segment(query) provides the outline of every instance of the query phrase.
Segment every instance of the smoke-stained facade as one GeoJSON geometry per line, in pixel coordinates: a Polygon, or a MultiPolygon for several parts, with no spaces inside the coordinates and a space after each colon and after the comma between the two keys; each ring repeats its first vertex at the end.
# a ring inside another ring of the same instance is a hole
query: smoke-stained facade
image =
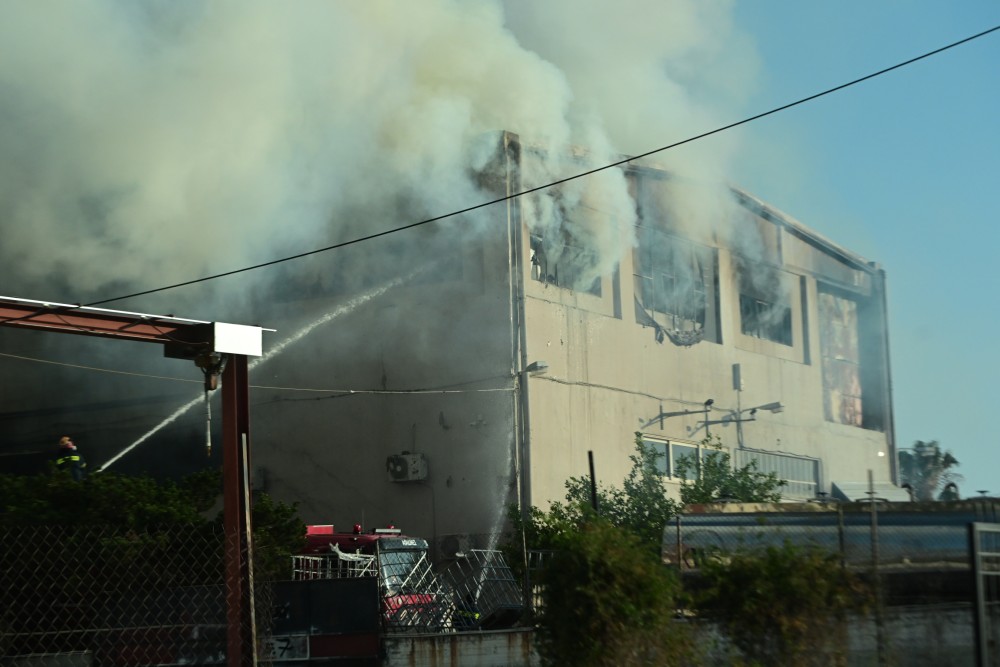
{"type": "MultiPolygon", "coordinates": [[[[731,201],[730,218],[710,230],[689,227],[668,205],[680,186],[664,170],[647,165],[619,172],[633,195],[634,217],[612,227],[623,250],[611,271],[601,271],[591,239],[549,241],[550,235],[572,229],[574,209],[595,213],[584,192],[574,206],[558,190],[489,207],[490,234],[466,236],[457,228],[418,232],[411,247],[437,246],[440,261],[418,269],[419,274],[367,300],[363,289],[351,293],[360,303],[289,352],[303,368],[277,382],[298,387],[325,377],[330,385],[371,390],[264,399],[255,402],[255,461],[260,486],[281,497],[297,500],[307,520],[390,522],[435,539],[443,552],[469,543],[467,536],[496,532],[504,525],[505,508],[526,498],[538,507],[562,498],[566,478],[586,473],[588,452],[593,452],[601,483],[618,483],[627,474],[636,431],[664,453],[663,468],[669,477],[679,456],[701,453],[704,437],[718,438],[741,464],[752,460],[788,480],[787,497],[801,499],[831,492],[833,483],[864,482],[870,469],[878,483],[891,483],[893,453],[885,330],[884,275],[876,266],[815,235],[800,224],[739,190],[719,191],[731,201]],[[548,206],[564,207],[557,228],[531,217],[548,206]],[[779,312],[747,311],[746,291],[779,312]],[[780,338],[760,334],[766,318],[784,329],[780,338]]],[[[504,133],[481,183],[499,193],[523,190],[534,154],[514,135],[504,133]]],[[[286,313],[306,320],[327,310],[337,294],[289,288],[286,313]]]]}
{"type": "Polygon", "coordinates": [[[810,498],[866,481],[870,469],[876,482],[891,490],[894,454],[886,321],[884,272],[876,265],[827,240],[772,207],[737,189],[720,189],[718,195],[732,203],[712,225],[693,223],[673,201],[693,186],[660,169],[630,165],[625,174],[637,206],[632,250],[622,254],[620,268],[600,278],[600,290],[571,290],[533,279],[525,282],[526,361],[544,359],[549,370],[528,380],[532,501],[560,498],[565,477],[586,471],[588,450],[594,452],[599,479],[614,484],[626,476],[633,432],[640,431],[646,442],[664,453],[662,468],[669,476],[678,457],[698,453],[705,437],[718,438],[740,464],[752,460],[788,480],[787,497],[810,498]]]}

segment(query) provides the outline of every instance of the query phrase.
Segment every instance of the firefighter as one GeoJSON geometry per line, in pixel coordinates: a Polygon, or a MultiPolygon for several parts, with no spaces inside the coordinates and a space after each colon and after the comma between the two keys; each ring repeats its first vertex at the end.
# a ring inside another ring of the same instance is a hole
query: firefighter
{"type": "Polygon", "coordinates": [[[73,479],[77,481],[83,480],[86,476],[86,462],[78,450],[75,444],[69,436],[62,436],[59,441],[59,446],[55,456],[55,464],[58,470],[62,470],[69,471],[73,479]]]}
{"type": "Polygon", "coordinates": [[[456,607],[453,617],[453,624],[456,630],[470,630],[478,628],[481,618],[481,614],[470,592],[456,607]]]}

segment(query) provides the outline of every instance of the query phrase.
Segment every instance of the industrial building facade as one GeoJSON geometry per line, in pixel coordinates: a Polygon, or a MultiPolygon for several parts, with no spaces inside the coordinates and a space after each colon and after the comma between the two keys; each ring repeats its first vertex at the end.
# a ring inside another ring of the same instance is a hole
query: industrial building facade
{"type": "MultiPolygon", "coordinates": [[[[381,286],[353,270],[353,283],[289,283],[283,318],[306,323],[326,313],[333,321],[296,345],[300,363],[267,383],[332,388],[305,398],[272,398],[257,389],[254,404],[254,464],[257,484],[277,496],[297,501],[307,522],[393,524],[435,541],[441,555],[468,544],[469,536],[500,532],[511,504],[544,506],[563,497],[566,478],[586,475],[591,452],[600,484],[619,484],[630,469],[636,434],[659,453],[673,494],[681,483],[673,469],[679,456],[701,454],[705,441],[719,442],[740,466],[750,461],[788,481],[784,495],[796,501],[858,488],[871,476],[883,491],[891,493],[895,461],[884,271],[740,190],[726,187],[728,219],[718,226],[688,225],[677,201],[689,185],[652,166],[624,165],[614,177],[623,179],[635,213],[625,224],[584,201],[590,217],[606,224],[597,234],[574,224],[574,208],[550,193],[534,193],[492,205],[475,233],[461,221],[420,232],[393,249],[406,276],[381,286]],[[534,217],[563,208],[543,225],[534,217]],[[616,254],[612,263],[594,256],[610,250],[616,254]],[[330,292],[342,295],[330,313],[330,292]]],[[[512,134],[502,134],[482,182],[501,197],[530,188],[533,153],[512,134]]]]}

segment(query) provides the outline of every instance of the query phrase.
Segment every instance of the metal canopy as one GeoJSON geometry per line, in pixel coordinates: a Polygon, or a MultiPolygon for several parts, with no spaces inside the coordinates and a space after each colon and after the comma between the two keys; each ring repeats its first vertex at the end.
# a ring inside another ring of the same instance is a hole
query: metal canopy
{"type": "Polygon", "coordinates": [[[171,315],[161,316],[0,296],[0,326],[163,344],[167,356],[192,359],[203,353],[219,353],[228,356],[222,377],[223,423],[223,474],[226,592],[227,606],[227,666],[232,667],[252,666],[257,664],[252,582],[252,541],[250,520],[248,371],[247,356],[261,356],[263,329],[259,327],[177,318],[171,315]]]}
{"type": "Polygon", "coordinates": [[[262,327],[178,318],[171,315],[157,315],[105,309],[0,296],[0,325],[30,329],[163,344],[168,356],[193,359],[199,352],[214,352],[260,356],[262,352],[262,327]]]}
{"type": "Polygon", "coordinates": [[[204,328],[209,322],[157,315],[102,309],[78,305],[47,302],[0,296],[0,324],[22,328],[60,331],[61,332],[150,342],[167,343],[200,328],[204,328]]]}
{"type": "Polygon", "coordinates": [[[870,485],[866,482],[837,481],[835,480],[831,482],[833,497],[843,500],[855,502],[868,500],[873,497],[878,500],[897,502],[908,502],[912,500],[907,491],[889,482],[876,482],[870,485]]]}

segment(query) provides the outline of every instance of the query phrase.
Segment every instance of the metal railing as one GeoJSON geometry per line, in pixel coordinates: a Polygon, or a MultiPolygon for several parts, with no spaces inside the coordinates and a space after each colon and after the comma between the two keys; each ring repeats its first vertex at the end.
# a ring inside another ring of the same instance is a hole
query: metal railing
{"type": "Polygon", "coordinates": [[[522,585],[515,577],[500,551],[496,550],[472,549],[467,552],[460,552],[445,572],[444,577],[452,589],[456,605],[453,624],[456,630],[491,629],[512,627],[521,619],[524,609],[522,585]]]}
{"type": "Polygon", "coordinates": [[[299,580],[357,578],[377,579],[383,628],[386,633],[429,633],[452,630],[456,607],[456,599],[453,591],[436,576],[424,550],[381,551],[377,554],[345,553],[334,545],[330,553],[319,556],[292,556],[292,579],[299,580]]]}

